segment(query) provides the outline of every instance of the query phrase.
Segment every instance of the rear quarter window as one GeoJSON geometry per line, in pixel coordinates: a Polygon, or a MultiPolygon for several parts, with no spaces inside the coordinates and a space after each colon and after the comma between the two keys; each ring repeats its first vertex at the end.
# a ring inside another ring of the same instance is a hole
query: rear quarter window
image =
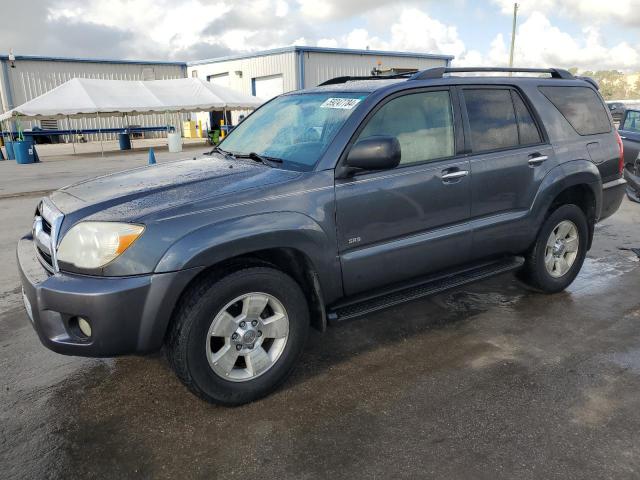
{"type": "Polygon", "coordinates": [[[607,112],[602,102],[594,90],[588,87],[567,87],[563,86],[545,87],[539,87],[539,89],[560,112],[579,135],[592,135],[596,134],[607,133],[611,131],[611,126],[607,112]]]}

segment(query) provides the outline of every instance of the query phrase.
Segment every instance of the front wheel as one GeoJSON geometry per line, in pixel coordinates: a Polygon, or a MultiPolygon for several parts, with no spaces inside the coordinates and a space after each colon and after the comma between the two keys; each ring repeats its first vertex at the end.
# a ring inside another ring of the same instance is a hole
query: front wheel
{"type": "Polygon", "coordinates": [[[588,238],[588,224],[584,212],[577,206],[573,204],[568,204],[560,207],[547,218],[539,232],[535,244],[526,256],[526,261],[521,277],[524,282],[533,287],[544,292],[551,293],[560,292],[569,286],[574,280],[582,267],[586,254],[588,238]]]}
{"type": "Polygon", "coordinates": [[[207,401],[228,405],[238,405],[263,397],[275,389],[291,372],[299,359],[308,333],[309,315],[305,296],[297,283],[289,276],[273,268],[258,267],[243,269],[217,280],[212,278],[201,281],[186,293],[175,316],[166,346],[167,356],[178,377],[194,392],[207,401]]]}

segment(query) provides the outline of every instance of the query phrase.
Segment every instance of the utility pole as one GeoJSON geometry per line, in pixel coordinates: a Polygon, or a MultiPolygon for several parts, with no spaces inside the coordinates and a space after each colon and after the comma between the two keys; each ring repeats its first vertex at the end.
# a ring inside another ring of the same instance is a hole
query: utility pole
{"type": "Polygon", "coordinates": [[[510,50],[509,63],[509,67],[513,67],[514,49],[515,45],[515,41],[516,29],[517,19],[518,3],[514,3],[513,21],[512,26],[511,43],[510,50]]]}

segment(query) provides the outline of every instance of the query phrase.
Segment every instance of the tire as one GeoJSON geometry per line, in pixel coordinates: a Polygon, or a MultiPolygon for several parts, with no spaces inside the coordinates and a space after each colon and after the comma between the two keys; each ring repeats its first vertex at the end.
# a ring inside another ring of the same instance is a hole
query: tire
{"type": "Polygon", "coordinates": [[[529,286],[546,293],[556,293],[564,290],[574,281],[582,266],[586,255],[588,240],[588,223],[584,211],[574,204],[566,204],[561,206],[549,215],[540,229],[535,243],[526,256],[525,264],[520,276],[521,280],[529,286]],[[551,241],[552,232],[557,239],[561,237],[567,228],[572,228],[562,242],[553,242],[554,247],[546,245],[551,241]],[[573,236],[573,230],[577,239],[577,246],[574,252],[569,251],[574,245],[573,236]],[[566,265],[562,262],[563,258],[569,267],[565,270],[566,265]]]}
{"type": "Polygon", "coordinates": [[[189,288],[181,300],[173,319],[165,346],[168,361],[179,378],[190,390],[208,402],[230,406],[240,405],[264,397],[276,389],[290,374],[298,362],[306,341],[310,325],[308,305],[301,288],[291,277],[276,269],[264,267],[255,267],[239,270],[221,278],[208,277],[189,288]]]}

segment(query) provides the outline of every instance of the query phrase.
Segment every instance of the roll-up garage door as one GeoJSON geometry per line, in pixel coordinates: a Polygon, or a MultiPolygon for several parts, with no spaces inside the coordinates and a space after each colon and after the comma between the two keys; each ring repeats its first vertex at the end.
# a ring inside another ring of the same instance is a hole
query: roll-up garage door
{"type": "Polygon", "coordinates": [[[263,100],[268,100],[280,94],[284,93],[283,74],[275,75],[252,78],[253,94],[263,100]]]}

